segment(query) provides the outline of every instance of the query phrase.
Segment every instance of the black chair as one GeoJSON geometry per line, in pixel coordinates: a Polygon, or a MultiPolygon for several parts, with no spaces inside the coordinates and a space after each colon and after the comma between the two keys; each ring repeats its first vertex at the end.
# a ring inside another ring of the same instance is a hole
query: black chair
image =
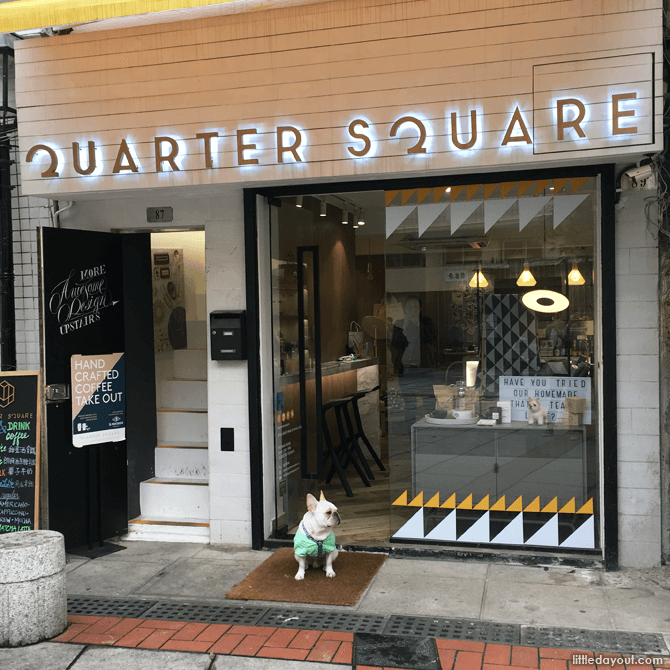
{"type": "MultiPolygon", "coordinates": [[[[358,404],[359,400],[369,393],[379,390],[379,385],[372,389],[362,392],[357,392],[348,396],[354,414],[355,428],[351,428],[352,439],[356,444],[361,457],[367,467],[367,462],[364,458],[362,452],[358,446],[358,440],[362,440],[369,452],[372,456],[377,465],[382,471],[386,470],[382,462],[365,434],[358,404]]],[[[369,472],[370,478],[374,479],[371,472],[369,472]]],[[[369,471],[368,467],[365,469],[369,471]]]]}
{"type": "MultiPolygon", "coordinates": [[[[346,475],[346,469],[351,462],[366,487],[370,487],[371,485],[365,473],[361,468],[356,457],[356,450],[360,451],[356,441],[352,439],[353,429],[348,429],[351,422],[345,406],[350,403],[350,399],[337,399],[322,405],[322,429],[324,441],[326,445],[324,452],[323,467],[329,457],[331,461],[331,466],[325,483],[330,483],[336,471],[348,497],[354,497],[346,475]],[[337,443],[336,445],[328,423],[329,413],[331,409],[334,414],[337,428],[337,443]]],[[[364,458],[365,469],[370,470],[364,458]]]]}

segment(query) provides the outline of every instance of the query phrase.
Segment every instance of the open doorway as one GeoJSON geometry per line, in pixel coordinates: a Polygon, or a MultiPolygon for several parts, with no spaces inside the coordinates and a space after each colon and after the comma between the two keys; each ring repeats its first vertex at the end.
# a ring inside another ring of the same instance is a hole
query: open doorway
{"type": "Polygon", "coordinates": [[[147,448],[153,451],[153,476],[140,483],[140,514],[129,522],[129,536],[137,539],[208,542],[209,536],[209,481],[207,427],[207,342],[205,266],[205,231],[188,231],[151,233],[153,334],[156,380],[156,444],[147,448]]]}

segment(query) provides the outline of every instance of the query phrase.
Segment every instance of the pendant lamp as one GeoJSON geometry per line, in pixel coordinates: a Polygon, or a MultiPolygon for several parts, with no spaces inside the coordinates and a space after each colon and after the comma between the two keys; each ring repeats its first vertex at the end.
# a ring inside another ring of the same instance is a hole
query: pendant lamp
{"type": "Polygon", "coordinates": [[[524,268],[522,272],[517,280],[516,285],[523,287],[528,287],[535,286],[537,282],[532,274],[529,269],[529,264],[524,262],[524,268]]]}
{"type": "Polygon", "coordinates": [[[572,265],[572,270],[568,274],[568,285],[576,286],[585,284],[585,280],[578,268],[578,264],[575,260],[572,265]]]}
{"type": "Polygon", "coordinates": [[[482,288],[488,287],[488,283],[480,268],[474,272],[469,284],[470,287],[475,288],[479,287],[482,288]]]}

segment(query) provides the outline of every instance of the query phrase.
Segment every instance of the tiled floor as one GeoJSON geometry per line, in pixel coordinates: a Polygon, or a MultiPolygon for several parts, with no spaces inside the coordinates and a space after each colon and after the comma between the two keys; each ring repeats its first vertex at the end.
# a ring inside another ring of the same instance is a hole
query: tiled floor
{"type": "Polygon", "coordinates": [[[105,645],[144,649],[201,652],[216,654],[313,661],[340,664],[352,664],[353,634],[344,632],[318,631],[252,626],[242,626],[111,617],[69,615],[69,628],[53,641],[82,644],[105,645]]]}
{"type": "Polygon", "coordinates": [[[669,670],[670,657],[657,658],[595,652],[427,638],[404,638],[407,642],[407,653],[403,656],[402,649],[395,649],[395,666],[365,665],[374,658],[384,658],[392,643],[397,647],[401,636],[387,636],[386,646],[383,639],[371,640],[376,636],[369,636],[365,644],[357,644],[353,632],[318,631],[258,626],[242,626],[128,618],[70,615],[68,630],[53,641],[89,645],[101,645],[142,649],[208,653],[214,655],[240,656],[351,665],[357,670],[509,670],[589,670],[644,668],[651,670],[669,670]],[[422,644],[424,648],[418,661],[416,651],[422,644]]]}

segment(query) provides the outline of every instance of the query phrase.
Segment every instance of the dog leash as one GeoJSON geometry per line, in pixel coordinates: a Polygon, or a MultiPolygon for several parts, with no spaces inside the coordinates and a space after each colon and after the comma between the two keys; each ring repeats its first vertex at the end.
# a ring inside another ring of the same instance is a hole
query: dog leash
{"type": "Polygon", "coordinates": [[[307,531],[303,523],[301,523],[301,529],[304,535],[311,541],[317,544],[318,551],[317,558],[321,558],[324,555],[323,544],[326,540],[319,541],[312,537],[307,531]]]}

